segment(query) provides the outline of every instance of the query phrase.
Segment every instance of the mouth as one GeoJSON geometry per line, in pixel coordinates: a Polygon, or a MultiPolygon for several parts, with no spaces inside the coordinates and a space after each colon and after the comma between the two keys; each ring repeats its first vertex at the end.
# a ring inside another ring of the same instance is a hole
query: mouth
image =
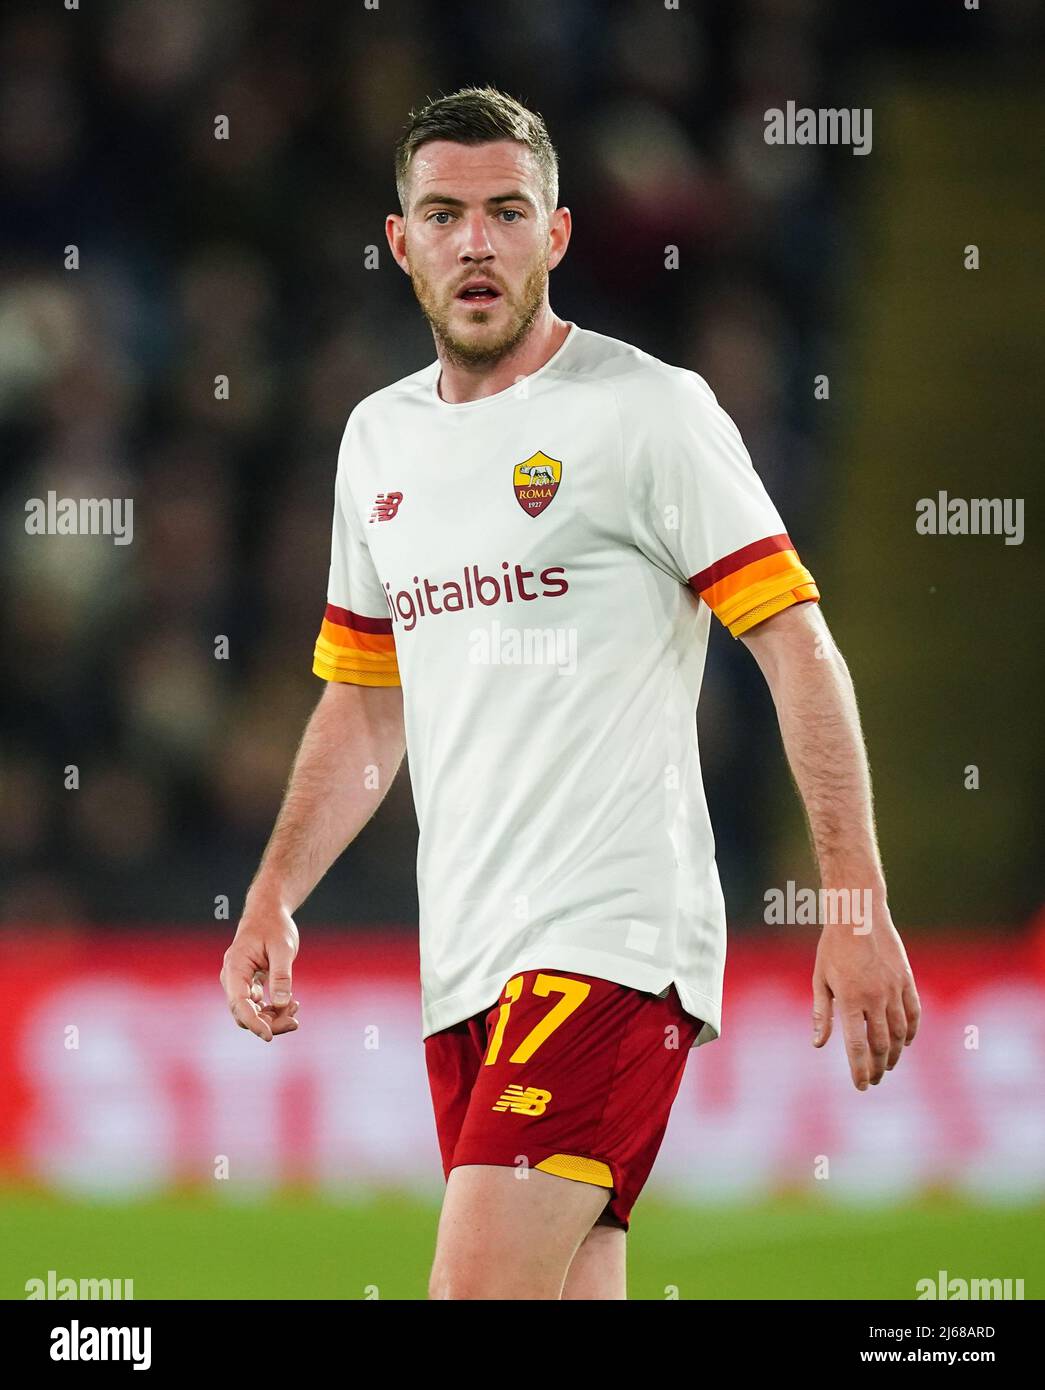
{"type": "Polygon", "coordinates": [[[475,307],[486,307],[497,301],[501,296],[500,292],[491,282],[478,280],[468,283],[458,291],[456,298],[465,304],[475,307]]]}

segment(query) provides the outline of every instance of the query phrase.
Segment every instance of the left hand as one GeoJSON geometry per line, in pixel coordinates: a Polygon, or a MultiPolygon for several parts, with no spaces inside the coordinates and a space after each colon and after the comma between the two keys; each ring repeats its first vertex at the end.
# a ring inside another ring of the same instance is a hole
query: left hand
{"type": "Polygon", "coordinates": [[[854,1087],[862,1091],[880,1082],[885,1072],[896,1066],[904,1048],[914,1040],[922,1011],[905,948],[886,907],[873,912],[871,932],[856,934],[848,924],[831,923],[822,928],[813,975],[814,1019],[814,1047],[823,1047],[831,1036],[833,1008],[837,1002],[854,1087]]]}

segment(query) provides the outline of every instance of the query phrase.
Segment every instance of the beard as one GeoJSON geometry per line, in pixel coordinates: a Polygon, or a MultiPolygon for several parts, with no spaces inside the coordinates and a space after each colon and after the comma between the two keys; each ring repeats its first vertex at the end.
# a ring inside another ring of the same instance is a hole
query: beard
{"type": "MultiPolygon", "coordinates": [[[[454,365],[465,368],[479,368],[493,366],[514,351],[530,331],[545,299],[548,282],[548,265],[540,260],[529,271],[517,296],[504,291],[501,296],[507,307],[506,322],[496,336],[476,338],[462,336],[453,326],[453,308],[434,289],[422,272],[412,270],[410,278],[416,298],[432,330],[443,356],[454,365]]],[[[488,311],[482,307],[472,311],[472,322],[485,322],[488,311]]]]}

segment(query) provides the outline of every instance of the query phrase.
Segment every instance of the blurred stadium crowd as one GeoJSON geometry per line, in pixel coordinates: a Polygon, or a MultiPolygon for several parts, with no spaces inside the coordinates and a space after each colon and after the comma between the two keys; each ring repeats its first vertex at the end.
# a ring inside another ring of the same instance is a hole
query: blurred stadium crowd
{"type": "MultiPolygon", "coordinates": [[[[391,148],[411,106],[465,84],[497,84],[544,114],[561,159],[561,200],[575,213],[574,243],[551,285],[557,313],[702,373],[732,416],[815,575],[821,517],[836,484],[828,452],[814,437],[809,383],[838,329],[837,286],[846,267],[845,152],[765,146],[763,112],[796,97],[811,105],[860,105],[862,66],[872,55],[962,44],[961,6],[831,5],[813,0],[665,7],[641,3],[358,4],[128,0],[80,8],[7,5],[0,26],[0,175],[4,189],[0,294],[0,398],[3,636],[8,671],[0,745],[0,922],[212,922],[216,894],[229,895],[233,920],[270,829],[301,729],[322,689],[309,667],[325,598],[335,461],[344,421],[358,399],[434,359],[431,335],[384,241],[383,217],[396,206],[391,148]],[[134,542],[25,535],[25,502],[54,490],[59,497],[134,498],[134,542]],[[666,246],[679,247],[680,270],[664,272],[666,246]],[[230,139],[214,139],[216,115],[229,116],[230,139]],[[214,398],[217,375],[229,376],[229,400],[214,398]],[[214,659],[217,636],[229,638],[229,660],[214,659]],[[367,246],[379,247],[379,269],[364,268],[367,246]],[[79,790],[66,789],[68,765],[79,767],[79,790]]],[[[757,917],[765,831],[755,809],[779,766],[766,756],[778,740],[761,679],[745,652],[715,633],[700,716],[704,773],[732,915],[757,917]]],[[[304,909],[309,921],[410,923],[415,918],[414,813],[405,771],[373,824],[341,860],[304,909]]],[[[1017,43],[1032,7],[1010,3],[984,21],[979,42],[1017,43]]]]}

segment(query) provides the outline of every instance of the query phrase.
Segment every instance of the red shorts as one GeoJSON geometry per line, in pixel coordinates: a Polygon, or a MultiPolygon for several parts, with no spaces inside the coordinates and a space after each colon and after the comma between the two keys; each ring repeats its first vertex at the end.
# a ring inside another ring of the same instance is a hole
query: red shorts
{"type": "Polygon", "coordinates": [[[613,1190],[599,1221],[628,1229],[630,1213],[658,1153],[691,1046],[704,1024],[683,1010],[674,984],[663,997],[575,972],[530,970],[513,976],[492,1008],[425,1038],[426,1060],[444,1172],[461,1165],[527,1166],[613,1190]]]}

